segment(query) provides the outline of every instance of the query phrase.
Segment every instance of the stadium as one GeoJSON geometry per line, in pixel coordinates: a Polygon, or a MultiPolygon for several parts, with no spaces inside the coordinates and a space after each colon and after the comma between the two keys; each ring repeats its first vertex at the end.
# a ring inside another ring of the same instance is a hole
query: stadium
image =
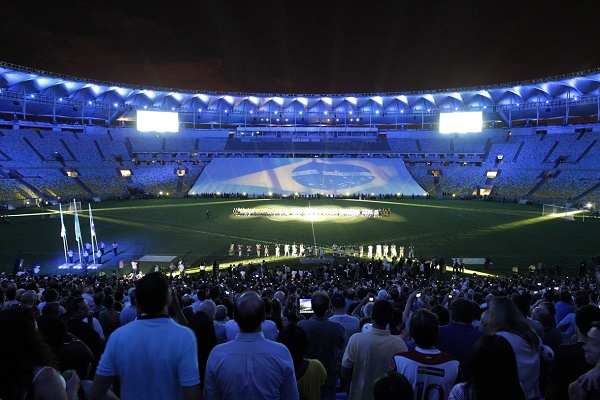
{"type": "Polygon", "coordinates": [[[296,257],[273,258],[275,245],[295,242],[325,248],[325,258],[332,260],[332,244],[374,245],[393,243],[406,249],[414,243],[417,257],[466,257],[473,271],[482,271],[484,258],[492,258],[496,274],[507,274],[515,264],[525,271],[530,263],[564,264],[565,271],[575,271],[580,261],[593,255],[600,238],[596,213],[600,189],[600,69],[506,84],[414,92],[325,94],[299,94],[204,92],[99,81],[0,62],[0,197],[3,209],[1,270],[12,273],[14,266],[39,262],[45,272],[76,272],[84,242],[92,241],[94,266],[114,273],[120,260],[141,259],[143,271],[185,257],[191,272],[217,261],[222,265],[261,261],[266,255],[255,254],[254,245],[271,245],[270,264],[286,263],[301,266],[320,262],[296,257]],[[97,241],[119,244],[119,254],[96,264],[97,241]],[[68,260],[67,250],[75,251],[74,263],[68,260]],[[243,245],[243,257],[237,257],[237,245],[243,245]],[[234,256],[227,251],[234,244],[234,256]],[[245,252],[252,245],[252,257],[245,252]],[[231,211],[242,208],[244,215],[231,211]]]}

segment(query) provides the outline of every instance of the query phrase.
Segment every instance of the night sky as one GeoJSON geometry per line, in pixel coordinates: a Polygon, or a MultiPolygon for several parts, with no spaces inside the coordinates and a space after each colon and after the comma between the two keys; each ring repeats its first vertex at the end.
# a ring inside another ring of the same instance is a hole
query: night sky
{"type": "Polygon", "coordinates": [[[426,1],[326,1],[209,1],[65,0],[48,1],[9,1],[2,6],[0,60],[24,66],[97,80],[202,91],[225,91],[292,94],[336,94],[414,91],[486,85],[546,77],[600,67],[600,1],[490,1],[486,0],[426,1]]]}

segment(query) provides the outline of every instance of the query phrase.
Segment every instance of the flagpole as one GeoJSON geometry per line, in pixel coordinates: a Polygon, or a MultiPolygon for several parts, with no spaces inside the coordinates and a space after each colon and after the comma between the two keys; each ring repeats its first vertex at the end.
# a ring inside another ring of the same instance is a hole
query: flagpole
{"type": "Polygon", "coordinates": [[[66,229],[64,223],[62,208],[62,206],[59,202],[59,207],[61,223],[61,236],[63,240],[63,244],[65,260],[65,264],[69,263],[68,262],[67,253],[67,249],[68,245],[66,235],[66,229]]]}
{"type": "Polygon", "coordinates": [[[77,213],[76,201],[74,198],[73,203],[74,203],[75,229],[75,234],[77,242],[79,259],[80,266],[82,266],[81,249],[82,244],[81,243],[81,233],[78,216],[77,213]]]}
{"type": "Polygon", "coordinates": [[[93,264],[96,264],[96,259],[95,254],[96,256],[97,238],[96,241],[96,246],[94,246],[95,232],[95,228],[92,215],[91,205],[92,204],[88,203],[89,214],[90,224],[90,232],[91,238],[92,252],[93,264]]]}

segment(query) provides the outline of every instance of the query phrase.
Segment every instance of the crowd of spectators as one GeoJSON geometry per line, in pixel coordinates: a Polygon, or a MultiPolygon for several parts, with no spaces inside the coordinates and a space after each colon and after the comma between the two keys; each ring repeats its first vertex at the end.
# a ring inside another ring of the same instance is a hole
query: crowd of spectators
{"type": "Polygon", "coordinates": [[[600,394],[600,359],[599,257],[591,261],[594,269],[576,278],[557,279],[545,275],[500,277],[453,274],[424,276],[418,270],[382,271],[358,279],[344,272],[291,274],[283,268],[244,276],[229,272],[168,277],[157,271],[136,280],[114,275],[1,276],[0,283],[0,358],[0,398],[125,398],[200,398],[217,399],[241,398],[376,399],[440,398],[445,399],[591,399],[600,394]],[[425,392],[438,397],[422,397],[425,392]],[[300,304],[309,302],[308,311],[300,304]]]}

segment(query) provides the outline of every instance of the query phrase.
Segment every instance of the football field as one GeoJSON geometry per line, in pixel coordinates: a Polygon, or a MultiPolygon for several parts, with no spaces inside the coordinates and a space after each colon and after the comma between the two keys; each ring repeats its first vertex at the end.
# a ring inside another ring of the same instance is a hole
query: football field
{"type": "MultiPolygon", "coordinates": [[[[100,270],[112,274],[121,259],[125,262],[125,272],[129,272],[131,259],[140,259],[140,269],[145,273],[157,264],[166,268],[170,259],[184,258],[191,272],[202,262],[210,265],[217,260],[222,269],[232,263],[261,261],[264,257],[264,246],[269,245],[271,256],[265,260],[271,265],[283,264],[300,265],[299,257],[275,258],[275,244],[280,243],[282,256],[284,244],[324,245],[326,257],[331,257],[332,244],[345,245],[347,254],[351,244],[364,246],[381,244],[407,248],[413,244],[416,256],[445,258],[447,262],[456,257],[482,259],[489,256],[493,263],[490,272],[501,275],[509,274],[512,267],[518,265],[522,274],[527,274],[527,265],[541,261],[547,264],[562,262],[564,275],[572,275],[578,271],[580,261],[598,253],[600,240],[600,220],[575,216],[574,221],[568,221],[560,216],[542,216],[542,206],[474,201],[417,199],[389,200],[311,199],[195,199],[190,198],[111,201],[91,204],[94,224],[98,240],[107,246],[100,270]],[[391,215],[374,217],[370,214],[389,209],[391,215]],[[118,255],[114,257],[111,244],[118,242],[118,255]],[[262,244],[260,259],[256,255],[256,243],[262,244]],[[245,215],[234,215],[234,209],[246,210],[245,215]],[[228,255],[230,244],[234,244],[235,256],[228,255]],[[241,243],[243,252],[242,258],[237,255],[237,248],[241,243]],[[247,255],[247,246],[251,246],[251,256],[247,255]]],[[[0,263],[2,271],[11,273],[15,259],[24,259],[23,266],[39,261],[43,273],[74,273],[72,269],[59,270],[58,266],[65,264],[60,215],[57,208],[30,207],[7,212],[11,223],[0,225],[0,263]]],[[[63,216],[68,246],[78,256],[73,213],[64,211],[63,216]]],[[[83,243],[91,238],[88,204],[83,202],[79,217],[83,243]]],[[[467,267],[478,271],[483,267],[477,263],[467,267]]]]}

